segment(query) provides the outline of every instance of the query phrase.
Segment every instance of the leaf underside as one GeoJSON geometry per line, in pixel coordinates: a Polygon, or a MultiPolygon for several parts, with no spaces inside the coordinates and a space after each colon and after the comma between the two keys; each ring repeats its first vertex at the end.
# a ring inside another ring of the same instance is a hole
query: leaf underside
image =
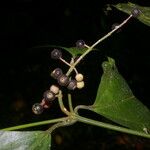
{"type": "Polygon", "coordinates": [[[50,150],[51,144],[51,135],[48,133],[41,131],[0,131],[0,149],[3,150],[50,150]]]}
{"type": "Polygon", "coordinates": [[[86,47],[84,48],[70,47],[69,48],[67,47],[59,46],[55,45],[51,45],[47,44],[49,45],[37,46],[33,48],[58,48],[62,49],[66,51],[72,55],[72,57],[75,57],[79,55],[81,55],[88,49],[86,47]]]}
{"type": "Polygon", "coordinates": [[[86,53],[84,52],[88,49],[87,48],[83,48],[71,47],[70,48],[64,47],[59,47],[65,50],[71,54],[73,58],[74,57],[77,57],[75,56],[82,55],[84,53],[86,53]]]}
{"type": "Polygon", "coordinates": [[[115,64],[115,62],[112,58],[108,58],[108,61],[102,63],[103,71],[103,76],[102,74],[101,80],[97,93],[96,99],[93,105],[92,110],[101,115],[123,126],[125,126],[132,129],[146,132],[146,133],[150,132],[150,113],[149,109],[140,102],[133,94],[131,90],[128,85],[124,79],[119,73],[115,64]]]}
{"type": "Polygon", "coordinates": [[[124,12],[130,15],[132,10],[136,8],[138,8],[141,12],[141,13],[137,18],[138,20],[147,25],[150,26],[150,7],[144,7],[128,2],[130,3],[120,3],[116,5],[112,5],[119,10],[124,12]]]}

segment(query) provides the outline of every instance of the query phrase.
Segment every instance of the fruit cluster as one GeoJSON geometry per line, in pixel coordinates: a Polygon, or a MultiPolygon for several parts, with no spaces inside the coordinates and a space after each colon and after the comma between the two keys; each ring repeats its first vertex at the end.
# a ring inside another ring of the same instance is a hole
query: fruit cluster
{"type": "MultiPolygon", "coordinates": [[[[56,80],[58,85],[51,85],[49,90],[45,91],[43,95],[43,99],[42,99],[41,103],[35,103],[32,108],[32,111],[36,114],[41,114],[44,110],[45,109],[49,108],[54,100],[57,96],[59,92],[61,86],[65,87],[69,90],[81,89],[84,87],[84,80],[83,82],[84,77],[80,72],[79,74],[76,70],[76,74],[74,79],[66,74],[64,73],[63,72],[61,68],[55,68],[51,73],[51,77],[55,79],[56,80]]],[[[54,59],[58,59],[70,66],[72,65],[68,63],[62,58],[62,54],[61,50],[57,49],[54,49],[51,53],[51,58],[54,59]]],[[[76,47],[79,48],[83,48],[85,44],[86,43],[82,40],[78,40],[76,43],[76,47]]]]}
{"type": "Polygon", "coordinates": [[[36,114],[40,114],[44,111],[42,110],[49,108],[52,103],[52,102],[56,97],[56,96],[59,92],[59,87],[55,85],[51,85],[53,86],[50,86],[50,89],[44,92],[42,101],[40,102],[42,103],[35,103],[32,107],[32,111],[36,114]]]}

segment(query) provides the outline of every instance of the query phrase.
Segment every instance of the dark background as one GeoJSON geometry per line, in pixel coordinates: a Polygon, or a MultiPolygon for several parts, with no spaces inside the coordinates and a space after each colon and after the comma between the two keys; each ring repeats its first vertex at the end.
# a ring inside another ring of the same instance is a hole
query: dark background
{"type": "MultiPolygon", "coordinates": [[[[45,111],[41,116],[35,116],[31,109],[33,104],[41,101],[43,93],[54,82],[49,73],[55,68],[60,67],[67,70],[66,66],[58,61],[51,60],[50,55],[52,48],[40,47],[38,46],[53,45],[59,45],[69,47],[75,46],[75,42],[79,39],[84,39],[89,46],[101,37],[111,30],[112,23],[121,22],[129,16],[121,12],[112,7],[112,11],[106,11],[106,4],[116,4],[120,2],[128,2],[119,0],[112,1],[108,0],[104,1],[94,0],[92,1],[88,0],[84,1],[74,0],[58,0],[46,2],[43,1],[34,3],[32,0],[17,0],[8,4],[6,3],[1,5],[0,22],[1,22],[0,33],[0,81],[0,128],[3,128],[22,124],[50,119],[57,117],[63,116],[58,107],[58,102],[54,103],[50,110],[45,111]]],[[[106,55],[115,59],[120,72],[127,81],[133,92],[145,105],[150,108],[149,96],[150,82],[150,69],[149,40],[150,28],[135,19],[131,19],[121,30],[119,33],[116,33],[97,46],[99,50],[91,53],[84,59],[78,67],[78,70],[84,74],[86,86],[83,90],[77,91],[73,93],[73,101],[74,105],[81,104],[92,104],[94,101],[102,72],[101,65],[102,61],[106,60],[106,55]]],[[[78,123],[70,127],[62,128],[56,130],[53,135],[52,148],[56,149],[86,149],[90,150],[99,149],[137,149],[141,146],[141,149],[148,149],[148,141],[141,138],[91,126],[78,123]]],[[[107,120],[92,113],[82,111],[85,116],[89,116],[95,119],[107,120]]],[[[147,0],[141,2],[131,1],[144,6],[149,6],[147,0]]],[[[45,130],[49,126],[43,126],[30,129],[33,130],[45,130]]],[[[69,61],[70,55],[63,51],[63,57],[69,61]]]]}

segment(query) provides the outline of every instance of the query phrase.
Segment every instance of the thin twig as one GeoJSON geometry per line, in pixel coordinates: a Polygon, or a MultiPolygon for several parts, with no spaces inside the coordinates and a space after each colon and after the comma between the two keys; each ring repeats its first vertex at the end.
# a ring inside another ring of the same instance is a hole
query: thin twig
{"type": "Polygon", "coordinates": [[[17,126],[5,128],[4,129],[0,129],[2,131],[7,131],[18,130],[26,128],[28,128],[36,126],[44,125],[48,124],[55,123],[62,121],[68,117],[64,117],[60,118],[54,119],[43,121],[33,123],[25,124],[17,126]]]}
{"type": "Polygon", "coordinates": [[[77,121],[93,125],[100,127],[106,128],[108,129],[117,131],[130,134],[143,137],[148,138],[150,138],[150,134],[145,133],[140,131],[137,131],[130,129],[119,126],[114,125],[98,121],[87,118],[77,115],[76,114],[77,121]]]}
{"type": "Polygon", "coordinates": [[[92,108],[91,104],[90,106],[84,105],[79,105],[74,108],[74,113],[77,114],[78,114],[79,109],[82,109],[91,110],[91,106],[92,108]]]}
{"type": "Polygon", "coordinates": [[[68,100],[69,108],[71,113],[75,113],[74,112],[72,104],[72,101],[71,94],[68,94],[68,100]]]}
{"type": "Polygon", "coordinates": [[[77,122],[77,119],[73,116],[75,115],[71,115],[69,116],[61,122],[59,122],[56,124],[55,124],[52,126],[47,130],[45,131],[47,132],[51,133],[50,134],[56,129],[60,127],[68,126],[72,125],[77,122]]]}
{"type": "MultiPolygon", "coordinates": [[[[60,58],[60,60],[68,66],[71,67],[71,64],[70,64],[66,61],[64,59],[60,58]]],[[[78,72],[76,68],[74,68],[75,73],[77,74],[78,72]]]]}
{"type": "Polygon", "coordinates": [[[76,62],[75,60],[75,63],[71,65],[71,66],[66,75],[70,75],[70,74],[74,69],[79,62],[91,51],[92,51],[94,47],[110,36],[117,30],[127,23],[132,16],[131,14],[127,19],[123,21],[120,25],[116,26],[117,27],[112,30],[107,34],[97,41],[91,46],[86,50],[88,51],[84,51],[86,52],[82,54],[77,60],[76,62]]]}
{"type": "Polygon", "coordinates": [[[70,113],[66,108],[63,103],[62,96],[62,91],[60,89],[58,96],[58,100],[61,111],[65,113],[63,114],[66,114],[68,117],[70,114],[70,113]]]}

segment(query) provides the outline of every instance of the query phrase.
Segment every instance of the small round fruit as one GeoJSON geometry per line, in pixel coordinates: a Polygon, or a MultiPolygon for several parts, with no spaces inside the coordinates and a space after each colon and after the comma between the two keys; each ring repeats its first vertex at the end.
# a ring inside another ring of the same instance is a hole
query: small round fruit
{"type": "Polygon", "coordinates": [[[77,81],[78,82],[83,81],[83,77],[84,78],[82,74],[80,73],[78,73],[75,77],[75,78],[77,81]]]}
{"type": "Polygon", "coordinates": [[[138,17],[139,16],[141,12],[138,8],[134,8],[131,12],[132,16],[134,17],[138,17]]]}
{"type": "Polygon", "coordinates": [[[34,114],[38,115],[42,113],[43,111],[44,110],[42,105],[39,104],[41,103],[36,103],[32,106],[32,110],[34,114]]]}
{"type": "Polygon", "coordinates": [[[82,40],[78,40],[76,43],[76,47],[79,48],[84,48],[85,46],[85,42],[82,40]]]}
{"type": "Polygon", "coordinates": [[[55,85],[53,85],[50,87],[50,91],[54,93],[56,96],[59,92],[59,87],[55,85]]]}
{"type": "Polygon", "coordinates": [[[64,74],[62,75],[58,78],[58,84],[62,86],[67,86],[69,82],[69,77],[64,74]]]}
{"type": "Polygon", "coordinates": [[[84,81],[80,81],[82,82],[77,82],[77,87],[78,89],[82,89],[84,86],[84,81]]]}
{"type": "Polygon", "coordinates": [[[45,100],[50,102],[54,100],[55,99],[55,95],[52,91],[48,90],[44,92],[43,96],[45,100]]]}
{"type": "Polygon", "coordinates": [[[54,49],[51,53],[51,58],[54,59],[60,59],[62,56],[62,52],[60,50],[56,49],[54,49]]]}
{"type": "Polygon", "coordinates": [[[51,74],[51,76],[55,79],[59,78],[63,73],[61,69],[60,68],[56,68],[51,74]]]}
{"type": "Polygon", "coordinates": [[[76,89],[77,85],[77,81],[73,79],[71,81],[70,79],[68,86],[66,87],[70,90],[72,90],[76,89]]]}

